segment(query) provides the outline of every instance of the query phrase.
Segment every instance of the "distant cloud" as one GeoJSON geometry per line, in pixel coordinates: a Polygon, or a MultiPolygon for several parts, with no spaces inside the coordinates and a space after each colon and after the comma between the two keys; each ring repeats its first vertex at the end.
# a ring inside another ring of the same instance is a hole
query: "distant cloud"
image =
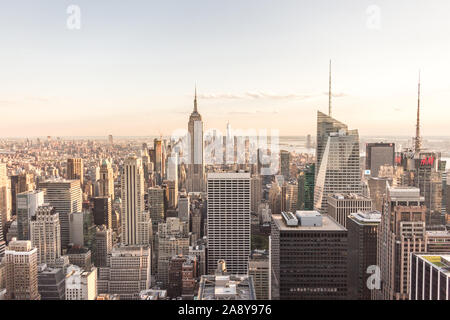
{"type": "Polygon", "coordinates": [[[278,114],[279,112],[279,110],[270,110],[266,111],[260,110],[249,110],[247,111],[231,111],[227,112],[228,114],[233,115],[238,115],[255,114],[278,114]]]}
{"type": "MultiPolygon", "coordinates": [[[[309,94],[293,93],[289,93],[283,94],[270,92],[258,91],[248,91],[241,94],[222,93],[198,94],[199,99],[208,99],[225,100],[232,99],[236,100],[239,99],[263,99],[286,100],[294,99],[299,100],[304,100],[318,97],[323,95],[316,93],[309,94]]],[[[347,96],[347,94],[343,93],[333,93],[332,96],[337,98],[347,96]]],[[[329,93],[323,93],[327,95],[329,93]]]]}

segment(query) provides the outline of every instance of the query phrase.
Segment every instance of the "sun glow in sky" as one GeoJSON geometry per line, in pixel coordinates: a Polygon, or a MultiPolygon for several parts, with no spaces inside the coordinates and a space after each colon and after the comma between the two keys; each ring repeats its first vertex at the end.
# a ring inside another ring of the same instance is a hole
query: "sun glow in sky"
{"type": "Polygon", "coordinates": [[[422,81],[422,131],[424,135],[449,135],[450,113],[448,106],[450,95],[450,2],[446,0],[417,1],[395,0],[367,1],[363,0],[317,1],[285,0],[243,0],[88,1],[17,0],[0,3],[0,111],[1,117],[0,136],[43,136],[168,135],[177,128],[186,128],[189,115],[192,110],[194,86],[198,87],[200,112],[207,128],[217,128],[224,132],[228,119],[234,128],[278,129],[282,135],[314,134],[316,129],[316,110],[328,111],[328,60],[333,60],[333,116],[366,135],[414,135],[417,100],[417,77],[420,68],[422,81]],[[80,29],[67,29],[68,6],[73,4],[80,8],[80,29]]]}

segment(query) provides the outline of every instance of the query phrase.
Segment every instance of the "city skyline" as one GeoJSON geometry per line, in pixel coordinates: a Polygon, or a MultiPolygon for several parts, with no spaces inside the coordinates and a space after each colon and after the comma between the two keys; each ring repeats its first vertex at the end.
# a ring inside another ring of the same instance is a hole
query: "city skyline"
{"type": "Polygon", "coordinates": [[[0,79],[0,108],[6,120],[0,137],[55,136],[148,136],[169,135],[176,129],[185,127],[186,115],[191,111],[195,84],[198,88],[198,108],[204,119],[205,128],[217,128],[224,132],[228,119],[234,128],[279,129],[281,137],[314,134],[316,110],[326,112],[328,108],[328,61],[332,59],[333,118],[345,120],[350,127],[359,129],[361,136],[384,135],[413,136],[415,129],[418,70],[422,71],[421,119],[423,136],[445,136],[447,119],[450,114],[444,103],[450,92],[446,77],[450,70],[445,63],[448,46],[445,35],[449,28],[445,13],[450,4],[444,1],[433,1],[437,6],[401,1],[354,2],[344,1],[337,4],[321,1],[313,3],[286,0],[281,7],[270,1],[225,2],[196,1],[191,3],[134,1],[132,5],[115,2],[100,2],[76,1],[81,13],[79,30],[71,30],[66,27],[68,1],[56,4],[51,1],[8,3],[0,13],[0,35],[5,42],[0,57],[3,63],[0,79]]]}

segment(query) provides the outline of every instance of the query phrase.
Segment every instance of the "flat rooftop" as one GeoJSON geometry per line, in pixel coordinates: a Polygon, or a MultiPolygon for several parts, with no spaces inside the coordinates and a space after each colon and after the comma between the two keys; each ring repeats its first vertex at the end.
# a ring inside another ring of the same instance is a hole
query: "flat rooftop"
{"type": "Polygon", "coordinates": [[[381,222],[381,214],[379,211],[373,210],[375,211],[363,212],[359,211],[355,213],[351,213],[350,216],[353,220],[360,224],[376,224],[381,222]]]}
{"type": "Polygon", "coordinates": [[[420,254],[419,257],[431,264],[438,269],[443,273],[450,277],[450,254],[420,254]]]}
{"type": "Polygon", "coordinates": [[[326,214],[323,214],[322,226],[304,226],[300,225],[294,226],[287,226],[282,218],[281,214],[272,214],[273,221],[277,226],[279,230],[284,231],[341,231],[346,231],[347,229],[338,223],[326,214]]]}
{"type": "Polygon", "coordinates": [[[199,300],[256,300],[253,283],[253,279],[251,276],[243,275],[202,275],[199,287],[199,300]]]}
{"type": "Polygon", "coordinates": [[[328,197],[333,199],[340,200],[371,200],[370,198],[360,194],[350,193],[334,193],[336,194],[332,194],[328,195],[328,197]]]}
{"type": "Polygon", "coordinates": [[[248,172],[238,172],[234,171],[232,172],[215,172],[207,173],[207,179],[249,179],[251,178],[251,174],[248,172]]]}

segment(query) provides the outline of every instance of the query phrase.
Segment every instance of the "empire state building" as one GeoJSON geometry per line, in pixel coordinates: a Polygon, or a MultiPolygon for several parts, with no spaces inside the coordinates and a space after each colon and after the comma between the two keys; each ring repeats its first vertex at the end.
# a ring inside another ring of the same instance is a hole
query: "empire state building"
{"type": "Polygon", "coordinates": [[[187,166],[187,177],[186,186],[187,192],[200,192],[204,191],[204,161],[203,128],[202,118],[197,109],[197,93],[195,89],[194,109],[190,116],[188,125],[189,141],[189,162],[187,166]]]}

